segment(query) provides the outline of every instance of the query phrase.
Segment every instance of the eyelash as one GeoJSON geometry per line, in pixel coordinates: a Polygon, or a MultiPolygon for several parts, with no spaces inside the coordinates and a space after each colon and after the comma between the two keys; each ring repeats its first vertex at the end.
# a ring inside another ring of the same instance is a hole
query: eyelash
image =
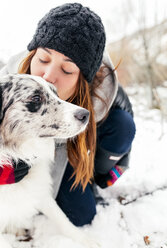
{"type": "MultiPolygon", "coordinates": [[[[62,67],[62,71],[66,74],[69,75],[73,73],[71,72],[69,72],[65,71],[62,67]]],[[[49,62],[41,59],[39,59],[40,62],[45,64],[49,62]]]]}
{"type": "Polygon", "coordinates": [[[62,67],[62,71],[66,74],[68,75],[73,73],[65,71],[62,67]]]}
{"type": "Polygon", "coordinates": [[[45,61],[41,59],[38,60],[42,63],[48,63],[48,61],[45,61]]]}

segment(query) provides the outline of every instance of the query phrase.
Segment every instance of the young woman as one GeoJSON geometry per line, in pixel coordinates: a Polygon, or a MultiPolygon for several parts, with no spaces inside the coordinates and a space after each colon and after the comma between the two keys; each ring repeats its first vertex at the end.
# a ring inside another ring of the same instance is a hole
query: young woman
{"type": "MultiPolygon", "coordinates": [[[[132,107],[126,94],[118,82],[113,67],[109,58],[104,51],[105,45],[105,32],[100,17],[88,8],[78,3],[72,4],[65,4],[56,8],[51,9],[40,21],[32,40],[28,46],[28,51],[20,54],[12,58],[6,66],[1,70],[0,75],[4,75],[8,73],[25,73],[40,76],[50,83],[54,84],[61,99],[68,101],[83,107],[90,111],[90,119],[88,127],[84,132],[74,139],[66,141],[55,141],[55,147],[56,151],[55,160],[55,166],[52,173],[54,185],[54,196],[58,204],[68,217],[75,225],[80,226],[91,222],[96,213],[96,206],[95,197],[92,188],[92,184],[96,184],[103,188],[113,185],[115,181],[119,178],[128,167],[128,161],[132,143],[135,133],[135,125],[133,119],[132,107]]],[[[15,178],[15,182],[21,181],[27,173],[29,169],[28,165],[20,162],[14,170],[15,178]]],[[[14,183],[13,181],[7,180],[6,183],[14,183]]]]}

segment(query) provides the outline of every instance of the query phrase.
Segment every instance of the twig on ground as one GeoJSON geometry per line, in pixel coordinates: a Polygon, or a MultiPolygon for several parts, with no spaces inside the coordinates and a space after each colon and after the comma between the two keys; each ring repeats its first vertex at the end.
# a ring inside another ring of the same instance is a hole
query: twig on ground
{"type": "Polygon", "coordinates": [[[143,197],[145,197],[145,196],[154,194],[156,191],[161,190],[165,190],[167,189],[167,185],[160,187],[152,191],[139,194],[137,197],[131,200],[126,199],[126,196],[120,196],[118,197],[118,201],[123,205],[131,204],[132,203],[143,197]]]}

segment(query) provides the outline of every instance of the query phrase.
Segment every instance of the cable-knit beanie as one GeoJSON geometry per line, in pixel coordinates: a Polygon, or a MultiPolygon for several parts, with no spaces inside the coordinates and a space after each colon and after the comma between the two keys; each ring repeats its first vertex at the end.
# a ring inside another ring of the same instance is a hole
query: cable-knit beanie
{"type": "Polygon", "coordinates": [[[91,82],[99,68],[101,64],[104,50],[106,37],[104,27],[101,20],[99,16],[89,9],[90,8],[84,7],[78,3],[71,4],[65,4],[55,8],[51,9],[39,22],[35,33],[32,40],[27,47],[29,51],[30,51],[39,47],[44,47],[48,48],[53,49],[63,54],[71,59],[79,68],[88,82],[91,82]]]}

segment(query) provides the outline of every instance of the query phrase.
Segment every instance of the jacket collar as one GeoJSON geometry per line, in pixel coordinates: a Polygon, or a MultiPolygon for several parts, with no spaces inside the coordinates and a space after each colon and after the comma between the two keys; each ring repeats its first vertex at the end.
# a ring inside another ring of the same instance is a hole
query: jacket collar
{"type": "MultiPolygon", "coordinates": [[[[109,69],[105,69],[106,76],[103,81],[96,90],[97,95],[98,95],[108,104],[104,104],[99,98],[95,97],[92,98],[94,108],[95,112],[95,116],[96,122],[98,122],[102,120],[108,112],[112,105],[116,96],[118,88],[117,74],[114,71],[114,75],[111,75],[109,69]]],[[[102,66],[106,64],[109,68],[114,69],[114,67],[110,58],[107,52],[105,50],[103,57],[103,61],[102,66]]]]}

